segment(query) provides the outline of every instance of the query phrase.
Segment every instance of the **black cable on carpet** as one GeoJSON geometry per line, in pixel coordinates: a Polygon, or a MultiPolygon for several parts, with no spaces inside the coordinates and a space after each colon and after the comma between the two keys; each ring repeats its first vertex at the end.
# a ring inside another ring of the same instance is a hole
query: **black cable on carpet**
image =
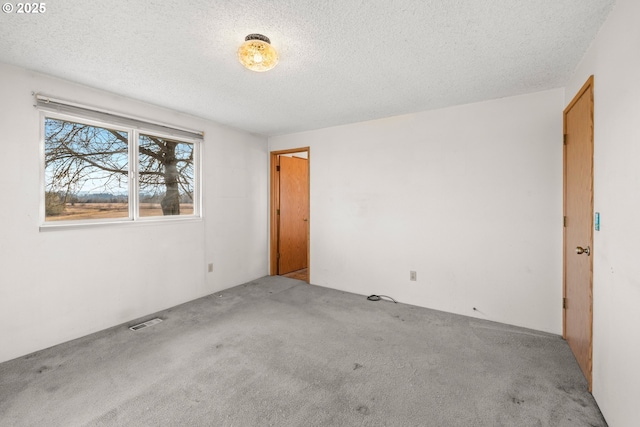
{"type": "Polygon", "coordinates": [[[391,297],[384,295],[371,295],[366,298],[370,301],[378,301],[384,298],[385,298],[389,299],[395,303],[397,303],[397,301],[391,297]]]}

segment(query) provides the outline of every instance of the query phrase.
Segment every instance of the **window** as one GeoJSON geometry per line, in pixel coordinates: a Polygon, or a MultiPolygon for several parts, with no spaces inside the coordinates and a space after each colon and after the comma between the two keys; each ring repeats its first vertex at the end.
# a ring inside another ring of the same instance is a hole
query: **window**
{"type": "MultiPolygon", "coordinates": [[[[199,200],[198,159],[200,138],[190,138],[184,135],[186,131],[167,132],[170,128],[158,125],[141,123],[128,118],[89,110],[88,118],[59,113],[58,107],[54,112],[44,112],[44,225],[160,219],[193,218],[199,216],[199,200]]],[[[63,113],[71,109],[77,114],[78,107],[70,106],[63,113]]],[[[52,109],[48,104],[44,109],[52,109]]]]}
{"type": "Polygon", "coordinates": [[[178,141],[147,135],[140,135],[138,141],[139,208],[140,216],[179,215],[193,215],[194,166],[193,168],[194,147],[192,143],[178,141]]]}

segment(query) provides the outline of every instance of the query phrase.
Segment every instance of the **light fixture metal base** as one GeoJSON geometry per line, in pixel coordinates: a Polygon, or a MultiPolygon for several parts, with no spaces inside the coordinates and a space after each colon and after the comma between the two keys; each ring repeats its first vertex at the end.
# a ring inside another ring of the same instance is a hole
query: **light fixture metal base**
{"type": "Polygon", "coordinates": [[[263,41],[270,44],[270,39],[267,37],[261,34],[253,33],[255,34],[250,34],[245,37],[245,41],[254,40],[258,40],[263,41]]]}

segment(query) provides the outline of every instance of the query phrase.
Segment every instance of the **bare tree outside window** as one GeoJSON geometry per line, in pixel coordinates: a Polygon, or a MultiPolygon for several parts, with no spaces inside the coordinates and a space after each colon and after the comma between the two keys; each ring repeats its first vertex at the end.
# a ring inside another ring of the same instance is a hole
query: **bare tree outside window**
{"type": "Polygon", "coordinates": [[[158,214],[157,210],[159,206],[163,215],[193,214],[193,185],[194,181],[193,158],[193,144],[145,135],[140,135],[138,144],[140,212],[140,216],[153,216],[158,214]]]}
{"type": "Polygon", "coordinates": [[[132,148],[131,132],[47,117],[45,123],[45,221],[126,218],[130,216],[130,205],[138,207],[140,216],[193,215],[193,205],[194,177],[194,144],[148,135],[140,135],[137,146],[132,148]],[[139,200],[134,204],[130,199],[130,149],[137,150],[137,176],[139,200]]]}

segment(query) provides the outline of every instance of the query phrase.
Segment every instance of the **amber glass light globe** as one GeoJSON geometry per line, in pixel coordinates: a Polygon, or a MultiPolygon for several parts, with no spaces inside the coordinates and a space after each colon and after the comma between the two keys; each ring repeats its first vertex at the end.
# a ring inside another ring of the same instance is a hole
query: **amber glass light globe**
{"type": "Polygon", "coordinates": [[[238,59],[245,67],[253,71],[262,72],[272,69],[278,62],[278,55],[276,50],[271,45],[268,37],[258,34],[250,34],[245,39],[245,41],[238,50],[238,59]]]}

